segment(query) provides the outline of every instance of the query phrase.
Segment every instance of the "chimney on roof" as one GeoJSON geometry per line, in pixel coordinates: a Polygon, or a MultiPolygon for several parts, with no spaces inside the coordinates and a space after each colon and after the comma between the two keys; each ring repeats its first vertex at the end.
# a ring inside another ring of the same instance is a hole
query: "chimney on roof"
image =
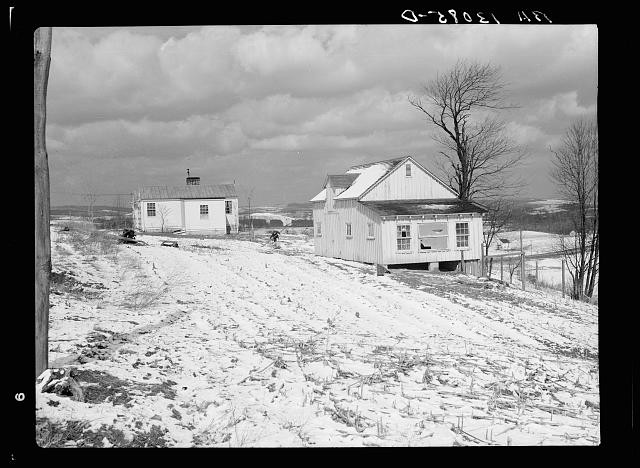
{"type": "Polygon", "coordinates": [[[189,185],[200,185],[200,177],[192,177],[191,178],[189,169],[187,169],[187,173],[186,184],[189,185]]]}

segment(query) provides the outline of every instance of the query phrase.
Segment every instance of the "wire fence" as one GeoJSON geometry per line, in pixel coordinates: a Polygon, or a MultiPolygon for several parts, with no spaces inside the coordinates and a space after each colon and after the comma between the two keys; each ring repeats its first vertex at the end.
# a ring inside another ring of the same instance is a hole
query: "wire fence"
{"type": "Polygon", "coordinates": [[[527,255],[524,251],[497,254],[483,255],[480,264],[480,276],[484,276],[518,286],[524,290],[528,287],[534,289],[548,289],[560,291],[563,297],[570,293],[573,286],[564,256],[572,252],[565,250],[550,250],[527,255]]]}

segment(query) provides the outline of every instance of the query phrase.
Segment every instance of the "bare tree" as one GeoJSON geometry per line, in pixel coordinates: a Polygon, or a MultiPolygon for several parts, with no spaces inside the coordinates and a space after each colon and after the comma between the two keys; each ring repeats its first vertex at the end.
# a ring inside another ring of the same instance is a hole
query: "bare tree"
{"type": "Polygon", "coordinates": [[[409,97],[409,103],[425,114],[427,121],[440,129],[433,137],[444,149],[439,153],[444,157],[440,167],[451,188],[458,193],[458,197],[463,200],[504,196],[506,191],[519,189],[523,182],[513,176],[512,169],[518,165],[526,153],[506,135],[505,124],[494,116],[497,111],[515,107],[502,102],[506,85],[502,80],[500,67],[473,62],[459,61],[451,69],[423,86],[423,97],[409,97]]]}
{"type": "Polygon", "coordinates": [[[598,200],[598,174],[599,166],[598,131],[595,121],[578,120],[572,124],[567,131],[559,148],[554,151],[553,168],[551,174],[557,185],[560,193],[570,202],[569,215],[576,235],[569,239],[562,238],[561,244],[567,263],[569,273],[573,281],[571,296],[575,299],[593,296],[599,270],[599,223],[598,200]]]}
{"type": "MultiPolygon", "coordinates": [[[[485,254],[488,258],[490,245],[494,240],[508,225],[511,221],[513,212],[513,201],[503,198],[494,198],[483,202],[488,209],[487,213],[483,217],[483,239],[485,254]]],[[[492,263],[490,260],[488,275],[491,276],[491,269],[492,263]]]]}
{"type": "Polygon", "coordinates": [[[161,232],[165,232],[165,228],[169,219],[169,217],[172,211],[171,208],[166,205],[160,204],[158,204],[157,209],[157,213],[160,219],[161,227],[161,232]]]}
{"type": "Polygon", "coordinates": [[[511,283],[513,279],[513,276],[517,269],[521,267],[522,260],[522,256],[518,256],[517,261],[513,262],[511,257],[509,257],[508,262],[509,282],[511,283]]]}
{"type": "Polygon", "coordinates": [[[35,338],[36,345],[35,356],[35,372],[37,377],[48,368],[48,330],[51,263],[50,226],[50,189],[48,159],[45,131],[46,127],[46,99],[48,79],[50,65],[52,28],[40,27],[34,33],[34,170],[35,202],[35,338]]]}
{"type": "Polygon", "coordinates": [[[87,217],[90,222],[93,222],[94,218],[94,211],[97,199],[96,192],[91,189],[87,188],[86,194],[85,192],[82,196],[86,203],[87,207],[87,217]]]}

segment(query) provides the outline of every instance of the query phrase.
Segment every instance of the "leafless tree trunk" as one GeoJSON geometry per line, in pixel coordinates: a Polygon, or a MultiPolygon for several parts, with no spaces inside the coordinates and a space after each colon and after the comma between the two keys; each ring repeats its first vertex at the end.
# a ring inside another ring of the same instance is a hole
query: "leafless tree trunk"
{"type": "Polygon", "coordinates": [[[46,96],[50,61],[52,29],[41,27],[34,32],[34,170],[35,202],[35,321],[36,360],[35,375],[39,375],[48,368],[48,331],[51,264],[50,225],[50,189],[48,159],[45,134],[46,122],[46,96]]]}
{"type": "Polygon", "coordinates": [[[570,216],[576,235],[568,243],[565,238],[561,241],[569,272],[573,280],[573,287],[571,296],[575,299],[592,296],[597,279],[599,268],[599,224],[598,201],[598,134],[596,122],[579,120],[571,125],[567,131],[558,151],[551,150],[554,155],[552,175],[561,193],[571,202],[570,216]]]}
{"type": "Polygon", "coordinates": [[[167,221],[172,210],[168,206],[159,204],[157,208],[157,212],[160,219],[161,225],[161,232],[165,232],[165,227],[167,223],[167,221]]]}
{"type": "Polygon", "coordinates": [[[83,197],[87,205],[87,217],[90,222],[93,223],[94,217],[94,210],[97,198],[97,196],[93,190],[87,189],[87,193],[84,193],[83,197]]]}
{"type": "Polygon", "coordinates": [[[440,153],[444,158],[440,167],[451,188],[458,193],[460,199],[504,197],[506,191],[522,187],[522,181],[513,176],[512,169],[518,165],[526,153],[505,134],[505,124],[495,117],[495,111],[512,108],[501,101],[506,87],[501,77],[500,68],[492,65],[459,61],[453,68],[423,86],[423,97],[409,97],[409,103],[425,114],[427,121],[440,129],[433,138],[444,148],[440,153]]]}
{"type": "Polygon", "coordinates": [[[485,247],[485,256],[489,256],[489,248],[494,239],[504,230],[511,221],[513,212],[513,201],[502,198],[494,198],[496,199],[482,200],[483,204],[488,208],[488,212],[483,217],[483,239],[485,247]]]}
{"type": "Polygon", "coordinates": [[[510,257],[509,260],[508,265],[508,269],[510,277],[509,283],[510,282],[511,284],[513,276],[515,272],[521,265],[522,261],[522,257],[520,256],[519,256],[516,262],[512,262],[510,257]]]}

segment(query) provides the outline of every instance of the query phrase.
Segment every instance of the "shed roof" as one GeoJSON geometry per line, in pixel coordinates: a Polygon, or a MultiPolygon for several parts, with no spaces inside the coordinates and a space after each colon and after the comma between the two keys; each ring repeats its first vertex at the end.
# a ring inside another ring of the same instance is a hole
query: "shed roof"
{"type": "Polygon", "coordinates": [[[471,201],[462,201],[458,199],[421,199],[423,200],[383,201],[370,201],[361,203],[377,212],[382,216],[405,215],[447,214],[470,213],[483,213],[487,211],[483,206],[471,201]]]}
{"type": "Polygon", "coordinates": [[[203,199],[238,198],[234,184],[219,184],[217,185],[195,185],[173,186],[149,186],[141,187],[138,191],[139,198],[144,200],[165,199],[203,199]]]}

